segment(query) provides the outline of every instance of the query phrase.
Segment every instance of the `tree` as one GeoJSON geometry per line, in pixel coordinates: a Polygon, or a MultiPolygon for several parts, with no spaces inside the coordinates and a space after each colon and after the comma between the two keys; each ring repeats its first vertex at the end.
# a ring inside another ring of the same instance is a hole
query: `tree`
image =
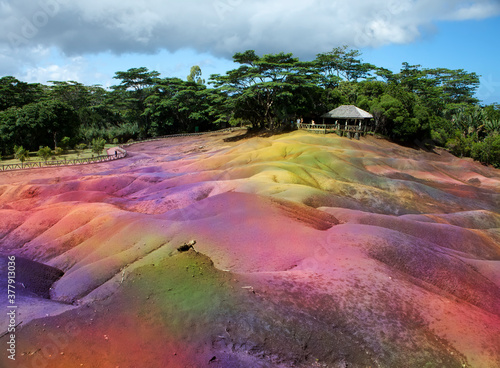
{"type": "Polygon", "coordinates": [[[462,105],[475,104],[479,101],[473,96],[479,85],[479,76],[474,73],[468,73],[462,69],[452,70],[444,68],[426,69],[422,69],[420,65],[414,65],[404,62],[399,73],[392,75],[379,71],[379,75],[386,76],[389,81],[394,82],[400,85],[408,91],[417,95],[422,99],[426,106],[436,111],[436,113],[441,114],[447,109],[453,109],[462,105]]]}
{"type": "Polygon", "coordinates": [[[388,135],[393,135],[394,126],[401,126],[405,119],[409,117],[408,114],[403,105],[400,101],[389,94],[385,93],[379,98],[375,99],[372,103],[371,111],[375,120],[377,129],[388,135]]]}
{"type": "Polygon", "coordinates": [[[64,150],[68,150],[70,146],[71,138],[66,136],[62,138],[59,144],[60,148],[62,148],[64,150]]]}
{"type": "Polygon", "coordinates": [[[334,85],[343,78],[348,81],[356,81],[362,78],[367,78],[371,70],[375,69],[375,66],[367,63],[363,63],[359,57],[363,54],[358,50],[350,49],[346,45],[334,48],[331,52],[317,54],[316,61],[317,64],[325,78],[325,84],[330,86],[334,85]]]}
{"type": "Polygon", "coordinates": [[[473,139],[470,137],[466,137],[457,130],[456,130],[454,135],[447,141],[446,146],[453,154],[459,157],[465,157],[463,156],[471,157],[471,150],[474,143],[473,139]]]}
{"type": "Polygon", "coordinates": [[[208,113],[211,119],[212,124],[221,127],[225,127],[229,124],[239,124],[235,121],[237,121],[241,124],[243,119],[234,119],[235,105],[235,99],[229,96],[226,92],[219,89],[210,88],[212,89],[206,89],[206,93],[208,106],[208,113]]]}
{"type": "Polygon", "coordinates": [[[145,113],[150,117],[151,123],[151,127],[149,133],[154,136],[177,132],[192,132],[196,126],[203,129],[209,129],[211,121],[211,111],[209,97],[210,93],[203,84],[192,82],[187,82],[177,78],[166,78],[158,80],[153,92],[149,98],[145,101],[146,108],[145,113]]]}
{"type": "Polygon", "coordinates": [[[495,104],[492,104],[484,106],[484,110],[487,115],[487,118],[490,120],[500,120],[500,104],[495,104]]]}
{"type": "Polygon", "coordinates": [[[109,127],[118,125],[123,119],[119,114],[123,105],[123,101],[119,98],[125,95],[117,92],[113,95],[98,85],[92,85],[94,86],[87,87],[85,97],[87,104],[77,110],[78,116],[80,121],[81,129],[105,129],[109,127]]]}
{"type": "Polygon", "coordinates": [[[372,94],[361,96],[358,100],[360,107],[368,108],[374,116],[377,130],[398,141],[409,142],[416,138],[425,139],[430,137],[430,124],[429,126],[430,112],[421,102],[419,97],[398,85],[390,85],[385,88],[381,88],[374,82],[368,82],[364,91],[368,91],[372,94]]]}
{"type": "Polygon", "coordinates": [[[196,66],[191,67],[190,73],[187,77],[187,81],[189,82],[193,82],[199,84],[205,84],[205,80],[201,78],[202,72],[201,73],[201,69],[198,65],[194,65],[196,66]]]}
{"type": "Polygon", "coordinates": [[[57,138],[67,136],[71,137],[76,134],[78,127],[78,119],[74,109],[61,101],[56,100],[52,101],[44,101],[23,106],[18,112],[15,127],[15,139],[33,150],[40,145],[48,145],[52,142],[55,150],[57,146],[57,138]]]}
{"type": "Polygon", "coordinates": [[[93,139],[91,144],[92,148],[92,152],[97,154],[98,155],[104,150],[106,142],[103,138],[97,138],[93,139]]]}
{"type": "Polygon", "coordinates": [[[80,110],[88,107],[90,103],[90,88],[85,86],[82,84],[75,81],[48,81],[53,84],[50,88],[50,94],[53,98],[65,103],[70,106],[76,111],[80,111],[80,110]]]}
{"type": "Polygon", "coordinates": [[[478,104],[478,99],[474,95],[480,83],[479,77],[475,72],[470,73],[462,69],[452,70],[444,68],[438,68],[434,69],[425,69],[428,78],[434,79],[436,84],[440,91],[445,104],[459,105],[462,104],[478,104]]]}
{"type": "Polygon", "coordinates": [[[381,67],[375,67],[374,70],[375,71],[375,75],[383,79],[385,83],[395,83],[397,79],[396,75],[391,71],[388,69],[381,67]]]}
{"type": "Polygon", "coordinates": [[[20,140],[16,140],[16,123],[20,108],[12,107],[8,109],[0,112],[0,136],[1,152],[3,155],[12,153],[16,144],[20,144],[24,143],[20,140]]]}
{"type": "Polygon", "coordinates": [[[52,151],[50,147],[46,146],[44,147],[40,147],[40,148],[37,153],[37,155],[45,161],[47,161],[52,155],[52,151]]]}
{"type": "Polygon", "coordinates": [[[24,161],[29,160],[29,151],[23,148],[23,146],[15,146],[14,148],[15,154],[14,152],[14,157],[19,160],[20,160],[22,164],[24,161]]]}
{"type": "Polygon", "coordinates": [[[81,155],[82,151],[86,149],[87,145],[84,143],[80,143],[75,146],[75,150],[78,158],[81,155]]]}
{"type": "Polygon", "coordinates": [[[466,108],[462,106],[457,109],[455,114],[452,117],[452,122],[455,128],[459,130],[463,135],[465,137],[471,137],[474,141],[478,141],[484,134],[487,128],[485,127],[486,119],[486,113],[482,108],[478,106],[474,106],[471,108],[466,108]]]}
{"type": "Polygon", "coordinates": [[[482,161],[495,162],[496,139],[490,138],[500,131],[500,105],[496,104],[481,107],[474,94],[479,84],[479,76],[461,69],[427,68],[405,62],[398,73],[363,62],[360,51],[343,46],[317,55],[314,61],[304,62],[287,53],[257,55],[253,50],[237,53],[232,58],[240,66],[222,75],[212,75],[208,83],[216,88],[206,88],[199,65],[192,67],[186,81],[178,78],[161,78],[158,72],[142,67],[116,72],[115,77],[119,81],[110,92],[98,85],[86,86],[76,81],[52,81],[50,86],[25,83],[13,77],[0,77],[0,154],[13,154],[20,145],[32,151],[41,146],[57,148],[83,141],[88,144],[98,138],[122,141],[179,132],[192,132],[198,128],[205,130],[228,124],[250,124],[254,127],[279,130],[298,118],[315,119],[325,112],[342,104],[355,104],[375,115],[378,130],[394,139],[406,141],[431,137],[443,145],[447,144],[459,155],[472,155],[482,161]],[[483,148],[489,149],[487,157],[480,153],[483,148]]]}
{"type": "Polygon", "coordinates": [[[150,127],[150,122],[148,118],[148,114],[144,114],[146,106],[145,101],[151,94],[158,78],[160,74],[156,71],[150,71],[144,67],[132,68],[125,72],[121,71],[115,73],[114,79],[122,80],[120,84],[110,87],[114,90],[112,98],[114,98],[115,108],[117,106],[127,121],[131,123],[138,122],[141,136],[145,137],[150,127]]]}
{"type": "Polygon", "coordinates": [[[422,89],[422,84],[424,73],[421,69],[421,65],[411,65],[407,62],[403,62],[401,70],[399,74],[397,75],[398,81],[406,90],[412,93],[419,93],[422,89]]]}
{"type": "Polygon", "coordinates": [[[487,136],[483,141],[474,143],[471,149],[471,155],[474,159],[479,161],[485,164],[493,164],[495,167],[500,168],[500,134],[494,133],[487,136]]]}
{"type": "Polygon", "coordinates": [[[43,88],[38,84],[31,84],[22,82],[11,76],[8,76],[0,78],[0,111],[2,111],[12,107],[21,107],[27,104],[37,102],[43,97],[44,93],[43,88]]]}
{"type": "Polygon", "coordinates": [[[500,133],[500,119],[498,120],[485,120],[484,123],[484,127],[486,132],[489,133],[500,133]]]}
{"type": "Polygon", "coordinates": [[[221,93],[225,94],[234,101],[234,117],[243,119],[250,122],[255,127],[266,127],[272,130],[280,127],[283,123],[292,119],[301,111],[305,111],[304,104],[314,107],[315,99],[319,94],[319,75],[313,63],[301,62],[290,54],[281,53],[264,55],[260,58],[252,49],[242,53],[237,53],[233,56],[233,60],[242,65],[237,69],[229,71],[224,76],[218,75],[211,75],[211,84],[215,85],[221,93]]]}
{"type": "Polygon", "coordinates": [[[120,79],[122,82],[117,86],[111,87],[114,89],[128,90],[132,90],[136,92],[140,92],[154,86],[156,78],[161,74],[156,71],[150,71],[144,67],[134,68],[129,69],[125,72],[119,71],[115,73],[114,79],[120,79]]]}

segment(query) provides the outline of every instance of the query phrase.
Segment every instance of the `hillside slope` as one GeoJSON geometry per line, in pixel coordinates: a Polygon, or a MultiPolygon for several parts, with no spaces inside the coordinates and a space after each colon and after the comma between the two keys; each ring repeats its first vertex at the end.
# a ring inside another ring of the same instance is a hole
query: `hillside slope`
{"type": "MultiPolygon", "coordinates": [[[[333,135],[321,136],[299,131],[282,135],[226,143],[227,134],[215,133],[199,137],[185,137],[132,145],[127,159],[96,165],[0,173],[0,253],[19,257],[18,272],[19,321],[16,364],[21,367],[387,367],[500,367],[500,171],[457,158],[444,151],[427,152],[403,147],[370,137],[355,141],[333,135]],[[194,240],[194,248],[179,252],[178,247],[194,240]]],[[[6,356],[0,356],[0,366],[13,366],[6,356]]],[[[5,332],[7,320],[0,319],[0,330],[5,332]]]]}

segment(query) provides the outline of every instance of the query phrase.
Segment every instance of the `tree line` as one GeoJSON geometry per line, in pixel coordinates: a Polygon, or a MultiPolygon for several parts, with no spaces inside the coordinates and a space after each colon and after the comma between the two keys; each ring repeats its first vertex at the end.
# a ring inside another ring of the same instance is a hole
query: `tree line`
{"type": "Polygon", "coordinates": [[[163,77],[157,72],[141,67],[115,73],[116,84],[109,89],[97,85],[87,86],[75,81],[50,81],[48,85],[22,82],[11,76],[0,78],[0,151],[3,156],[11,154],[19,147],[32,151],[44,147],[69,147],[96,142],[122,143],[132,140],[169,134],[212,130],[233,125],[244,124],[256,129],[279,131],[292,128],[293,122],[300,118],[306,121],[316,119],[329,110],[344,104],[353,104],[372,113],[375,121],[375,132],[402,143],[427,140],[448,148],[457,155],[472,157],[484,163],[500,166],[500,104],[483,106],[474,95],[480,83],[478,74],[460,69],[429,68],[403,63],[400,71],[395,73],[387,69],[363,62],[360,51],[343,46],[317,55],[313,61],[301,61],[290,53],[258,55],[252,50],[236,53],[232,58],[240,66],[223,74],[213,74],[206,83],[198,66],[193,67],[186,79],[163,77]]]}

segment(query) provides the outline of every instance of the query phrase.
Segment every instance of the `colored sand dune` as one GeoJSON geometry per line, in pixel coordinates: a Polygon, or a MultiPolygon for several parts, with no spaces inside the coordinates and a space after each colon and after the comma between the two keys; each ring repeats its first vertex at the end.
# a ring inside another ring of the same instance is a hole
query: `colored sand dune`
{"type": "MultiPolygon", "coordinates": [[[[320,136],[300,131],[268,138],[227,140],[229,133],[215,133],[201,137],[175,138],[129,146],[127,159],[83,167],[69,167],[4,173],[0,175],[0,252],[18,257],[18,318],[16,362],[1,354],[0,367],[463,367],[500,367],[500,171],[439,151],[431,152],[406,148],[370,137],[355,141],[333,135],[320,136]],[[178,248],[195,239],[193,247],[178,248]]],[[[7,319],[0,319],[1,332],[5,331],[7,319]]],[[[4,296],[7,280],[0,280],[4,296]]],[[[8,336],[1,337],[0,342],[7,346],[8,336]]]]}

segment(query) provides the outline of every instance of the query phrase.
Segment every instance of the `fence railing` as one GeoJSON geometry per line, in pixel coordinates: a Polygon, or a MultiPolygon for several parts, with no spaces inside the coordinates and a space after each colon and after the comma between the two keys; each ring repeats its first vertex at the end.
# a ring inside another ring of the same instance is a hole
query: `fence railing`
{"type": "Polygon", "coordinates": [[[302,123],[298,125],[298,129],[301,129],[313,132],[322,133],[336,132],[343,133],[366,134],[367,130],[367,125],[354,125],[332,124],[304,124],[302,123]]]}
{"type": "Polygon", "coordinates": [[[123,158],[127,156],[127,152],[121,148],[116,154],[110,155],[102,155],[94,157],[88,158],[83,158],[67,160],[59,160],[31,162],[25,162],[21,163],[4,165],[0,165],[0,171],[6,171],[26,169],[39,168],[55,167],[64,166],[71,166],[105,162],[119,159],[123,158]]]}
{"type": "Polygon", "coordinates": [[[133,144],[146,142],[155,141],[167,138],[171,138],[189,136],[198,136],[211,133],[216,133],[228,131],[230,132],[243,128],[235,127],[231,127],[215,131],[202,132],[196,133],[190,133],[174,134],[134,141],[126,144],[120,145],[120,149],[117,150],[116,154],[108,155],[102,155],[90,158],[75,159],[67,160],[37,161],[39,162],[26,162],[15,164],[0,165],[0,171],[7,171],[27,169],[66,166],[71,166],[111,161],[123,158],[127,156],[127,151],[122,147],[125,147],[133,144]]]}

